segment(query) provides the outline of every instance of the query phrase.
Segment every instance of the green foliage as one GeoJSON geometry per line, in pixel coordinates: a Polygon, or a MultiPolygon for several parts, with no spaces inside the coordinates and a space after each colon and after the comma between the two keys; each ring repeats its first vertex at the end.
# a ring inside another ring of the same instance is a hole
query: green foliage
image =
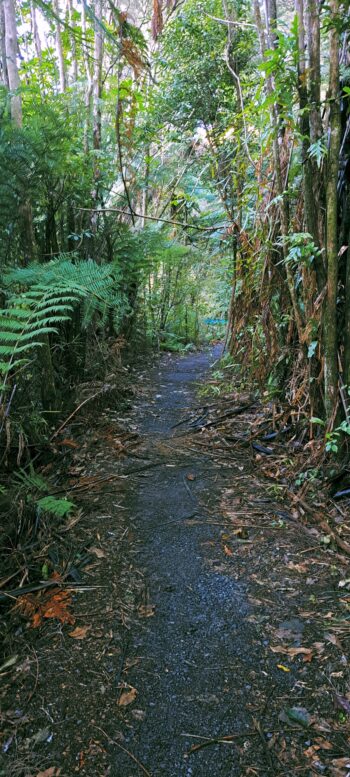
{"type": "MultiPolygon", "coordinates": [[[[321,256],[322,252],[315,244],[310,234],[301,232],[289,234],[286,240],[288,249],[288,253],[286,259],[287,262],[293,263],[296,265],[305,264],[309,266],[313,265],[316,256],[321,256]]],[[[286,242],[282,238],[281,242],[282,246],[286,242]]]]}
{"type": "Polygon", "coordinates": [[[28,365],[32,350],[43,345],[46,336],[58,333],[58,327],[71,318],[75,307],[85,302],[86,310],[85,323],[87,324],[96,310],[103,316],[109,308],[113,308],[115,317],[119,316],[124,307],[123,300],[118,288],[117,272],[111,266],[100,266],[91,260],[75,263],[64,256],[44,265],[34,264],[27,267],[14,269],[5,273],[3,281],[8,294],[7,306],[0,311],[0,371],[4,377],[18,368],[28,365]]]}
{"type": "Polygon", "coordinates": [[[58,518],[62,518],[69,514],[75,507],[75,504],[65,498],[58,499],[52,496],[48,495],[39,499],[36,503],[37,507],[40,511],[46,512],[53,515],[58,518]]]}
{"type": "Polygon", "coordinates": [[[309,146],[308,151],[309,156],[315,160],[319,169],[320,168],[324,159],[327,155],[328,151],[327,143],[325,138],[320,138],[309,146]]]}

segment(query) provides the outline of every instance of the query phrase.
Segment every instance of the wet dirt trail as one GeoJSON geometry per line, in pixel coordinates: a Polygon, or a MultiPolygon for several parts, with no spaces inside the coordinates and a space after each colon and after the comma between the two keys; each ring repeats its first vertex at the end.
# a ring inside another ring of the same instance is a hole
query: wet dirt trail
{"type": "MultiPolygon", "coordinates": [[[[137,489],[126,494],[126,504],[131,513],[139,540],[138,563],[144,577],[141,607],[146,615],[128,636],[127,652],[129,663],[136,663],[128,672],[127,682],[137,689],[137,710],[126,714],[127,727],[123,729],[125,747],[131,751],[154,777],[212,777],[240,775],[240,750],[255,741],[254,749],[259,751],[259,736],[248,740],[252,730],[252,717],[246,701],[255,694],[253,688],[257,671],[268,692],[274,671],[262,641],[247,619],[251,610],[244,583],[236,581],[231,559],[225,559],[220,542],[224,523],[217,506],[221,491],[242,469],[239,460],[230,463],[229,468],[218,467],[210,457],[192,451],[176,450],[172,443],[173,428],[186,413],[186,409],[199,403],[195,393],[196,383],[201,380],[218,354],[219,350],[178,358],[165,358],[149,377],[152,386],[151,395],[136,407],[138,432],[147,439],[148,450],[170,450],[162,465],[139,475],[137,489]],[[203,749],[193,754],[187,754],[191,747],[201,742],[196,736],[213,738],[237,733],[237,740],[203,749]]],[[[137,777],[138,769],[133,767],[127,754],[119,752],[111,773],[117,777],[137,777]]]]}
{"type": "Polygon", "coordinates": [[[339,579],[348,583],[348,560],[321,543],[319,533],[291,503],[281,480],[293,448],[275,444],[282,457],[261,459],[248,440],[262,409],[256,402],[246,404],[242,394],[227,398],[231,423],[225,438],[218,430],[228,406],[198,397],[197,388],[206,381],[210,366],[220,355],[220,348],[182,357],[163,355],[151,365],[132,368],[135,392],[125,405],[115,395],[64,429],[69,451],[49,461],[53,487],[64,487],[79,509],[51,528],[50,545],[38,554],[39,564],[46,558],[60,578],[62,588],[39,591],[31,600],[40,625],[15,605],[3,622],[5,667],[2,676],[1,700],[0,777],[228,777],[295,777],[324,774],[333,777],[348,777],[350,737],[349,707],[350,679],[346,645],[350,630],[341,618],[350,605],[349,591],[338,588],[339,579]],[[201,405],[211,403],[219,423],[203,432],[201,405]],[[53,604],[63,594],[66,598],[63,610],[53,604]]]}

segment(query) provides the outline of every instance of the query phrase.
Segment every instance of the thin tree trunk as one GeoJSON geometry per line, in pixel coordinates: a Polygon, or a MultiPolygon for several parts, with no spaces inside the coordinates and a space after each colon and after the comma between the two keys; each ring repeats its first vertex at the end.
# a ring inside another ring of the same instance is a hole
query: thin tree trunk
{"type": "Polygon", "coordinates": [[[82,7],[82,20],[83,42],[83,51],[84,65],[87,85],[85,91],[85,107],[86,115],[84,131],[84,152],[87,154],[89,150],[89,138],[91,123],[91,106],[93,83],[86,41],[87,37],[87,26],[85,5],[83,2],[82,7]]]}
{"type": "MultiPolygon", "coordinates": [[[[60,92],[65,93],[67,84],[66,79],[66,73],[63,50],[61,31],[61,24],[56,21],[56,45],[58,61],[59,77],[59,82],[60,92]]],[[[53,0],[53,8],[56,15],[59,16],[60,14],[60,9],[59,0],[53,0]]]]}
{"type": "Polygon", "coordinates": [[[38,27],[36,9],[35,3],[31,1],[31,13],[32,31],[34,42],[37,59],[42,60],[42,49],[40,36],[38,27]]]}
{"type": "Polygon", "coordinates": [[[72,62],[73,82],[76,83],[78,79],[78,69],[77,52],[75,35],[74,30],[76,26],[74,19],[74,11],[73,0],[67,0],[68,13],[69,17],[69,21],[71,29],[71,33],[70,38],[71,42],[72,62]]]}
{"type": "Polygon", "coordinates": [[[149,183],[150,175],[150,146],[146,146],[146,150],[144,168],[144,176],[142,194],[141,211],[142,215],[141,225],[143,229],[145,227],[146,219],[148,212],[149,183]]]}
{"type": "Polygon", "coordinates": [[[345,385],[349,391],[350,385],[350,234],[349,232],[348,243],[346,271],[345,294],[345,311],[344,334],[344,370],[343,372],[345,385]]]}
{"type": "Polygon", "coordinates": [[[339,33],[337,27],[339,10],[339,0],[330,0],[331,22],[329,54],[330,61],[329,82],[329,95],[330,110],[329,127],[330,133],[327,169],[326,200],[326,243],[327,265],[327,280],[324,319],[325,387],[325,403],[327,418],[331,420],[336,409],[338,389],[338,363],[337,348],[338,344],[337,329],[337,298],[338,276],[338,231],[337,218],[338,214],[337,199],[337,188],[339,168],[340,137],[341,129],[339,97],[339,33]]]}
{"type": "Polygon", "coordinates": [[[8,89],[9,88],[9,84],[7,66],[6,51],[5,28],[4,6],[3,2],[0,2],[0,34],[1,56],[1,74],[0,83],[8,89]]]}
{"type": "MultiPolygon", "coordinates": [[[[314,143],[322,137],[323,131],[320,106],[320,15],[319,0],[307,0],[306,12],[307,32],[308,70],[304,70],[303,84],[308,74],[307,94],[308,108],[305,114],[308,124],[307,132],[310,143],[314,143]]],[[[304,143],[303,154],[304,158],[305,214],[307,231],[311,234],[316,245],[321,249],[324,245],[324,187],[323,174],[316,161],[309,156],[308,149],[304,143]]],[[[326,282],[326,272],[323,255],[315,257],[315,268],[318,291],[321,292],[326,282]]]]}
{"type": "MultiPolygon", "coordinates": [[[[6,59],[9,87],[11,94],[10,101],[12,122],[20,129],[23,123],[22,104],[21,94],[19,92],[20,84],[20,80],[17,62],[17,54],[18,48],[16,18],[14,0],[3,0],[4,17],[5,25],[5,37],[6,59]]],[[[24,264],[35,258],[36,250],[33,226],[32,210],[30,200],[24,196],[24,200],[19,204],[19,213],[21,229],[21,241],[23,246],[24,260],[24,264]]]]}
{"type": "MultiPolygon", "coordinates": [[[[103,51],[103,32],[99,23],[102,19],[102,0],[97,0],[94,10],[95,16],[94,63],[93,86],[93,138],[94,160],[94,185],[92,193],[93,204],[95,208],[98,204],[99,196],[100,168],[98,156],[101,146],[101,126],[102,73],[103,51]]],[[[95,235],[97,229],[97,224],[98,214],[96,212],[92,214],[91,221],[92,230],[95,235]]]]}
{"type": "Polygon", "coordinates": [[[17,63],[17,52],[18,48],[17,37],[16,17],[14,0],[3,0],[5,27],[5,41],[6,61],[9,87],[11,94],[11,116],[13,121],[18,127],[22,127],[22,101],[21,96],[18,92],[20,87],[20,81],[17,63]]]}

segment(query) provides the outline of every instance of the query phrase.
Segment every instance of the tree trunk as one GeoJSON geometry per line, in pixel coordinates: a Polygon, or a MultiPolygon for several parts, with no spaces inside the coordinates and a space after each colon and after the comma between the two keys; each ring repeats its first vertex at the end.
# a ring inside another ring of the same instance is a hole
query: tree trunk
{"type": "Polygon", "coordinates": [[[73,0],[67,0],[67,4],[69,19],[71,30],[70,40],[71,40],[72,66],[73,81],[75,84],[78,80],[78,67],[77,52],[75,34],[74,30],[76,26],[74,18],[74,11],[73,0]]]}
{"type": "MultiPolygon", "coordinates": [[[[307,0],[307,10],[306,14],[307,30],[308,71],[304,70],[303,84],[306,80],[306,76],[308,72],[307,96],[308,108],[305,114],[308,123],[307,132],[307,144],[303,144],[305,204],[306,230],[312,235],[315,244],[321,249],[324,245],[324,187],[323,174],[315,159],[310,158],[308,153],[309,143],[314,143],[322,137],[323,131],[320,108],[320,15],[319,0],[307,0]]],[[[314,258],[318,292],[322,291],[326,283],[326,271],[323,256],[319,256],[314,258]]]]}
{"type": "Polygon", "coordinates": [[[43,408],[46,410],[50,410],[55,408],[57,400],[57,396],[54,375],[49,337],[48,335],[44,335],[42,339],[42,346],[38,350],[38,354],[41,376],[41,397],[43,408]]]}
{"type": "Polygon", "coordinates": [[[86,114],[84,132],[84,152],[87,154],[89,150],[89,138],[91,122],[91,105],[93,84],[87,47],[86,43],[87,33],[86,12],[85,5],[83,2],[82,7],[82,18],[83,44],[83,52],[85,73],[87,82],[85,92],[85,106],[86,114]]]}
{"type": "Polygon", "coordinates": [[[17,63],[17,53],[18,47],[17,38],[16,17],[14,0],[3,0],[5,27],[5,41],[6,61],[9,87],[11,94],[11,116],[13,121],[18,127],[22,127],[22,101],[21,96],[18,92],[20,85],[19,73],[17,63]]]}
{"type": "Polygon", "coordinates": [[[338,387],[338,379],[337,348],[338,344],[337,329],[337,298],[338,276],[338,231],[337,218],[338,214],[337,199],[337,189],[339,166],[340,138],[341,128],[339,98],[339,33],[337,28],[339,11],[339,0],[330,0],[331,22],[329,56],[330,60],[329,81],[329,90],[328,94],[330,106],[329,129],[330,136],[327,169],[326,198],[326,244],[327,266],[327,280],[324,319],[325,391],[325,404],[327,417],[329,421],[334,417],[337,403],[338,387]]]}
{"type": "Polygon", "coordinates": [[[31,13],[32,31],[34,42],[37,59],[42,60],[42,50],[41,41],[38,28],[36,10],[35,2],[31,2],[31,13]]]}
{"type": "Polygon", "coordinates": [[[348,243],[346,271],[345,294],[345,313],[344,336],[344,369],[343,373],[344,379],[344,383],[349,391],[350,385],[350,233],[349,231],[348,243]]]}
{"type": "MultiPolygon", "coordinates": [[[[67,84],[66,79],[66,73],[63,50],[61,31],[61,24],[56,20],[56,45],[58,61],[59,77],[59,82],[60,92],[65,93],[67,84]]],[[[53,0],[53,8],[56,15],[59,16],[60,14],[60,9],[59,0],[53,0]]]]}
{"type": "MultiPolygon", "coordinates": [[[[283,180],[279,143],[279,108],[276,102],[271,107],[271,120],[273,128],[273,149],[274,169],[276,184],[276,193],[280,199],[279,206],[281,229],[283,239],[283,255],[286,260],[288,250],[287,243],[287,239],[289,232],[289,200],[286,188],[287,182],[283,180]]],[[[285,266],[288,289],[292,305],[296,327],[298,332],[299,342],[302,342],[303,331],[304,327],[302,315],[299,307],[293,274],[288,261],[285,261],[285,266]]],[[[267,42],[270,47],[276,46],[276,28],[277,12],[275,0],[266,0],[267,34],[267,42]]],[[[266,40],[262,25],[259,3],[258,0],[254,0],[255,16],[260,39],[260,46],[264,55],[266,49],[266,40]]],[[[274,93],[274,86],[272,76],[267,76],[266,89],[268,95],[272,97],[274,93]]]]}
{"type": "MultiPolygon", "coordinates": [[[[102,0],[97,0],[94,10],[95,16],[94,63],[93,86],[93,130],[94,168],[93,172],[94,182],[94,187],[92,192],[93,206],[97,207],[99,196],[100,168],[98,154],[101,147],[101,123],[102,75],[103,49],[103,32],[99,23],[102,19],[102,0]]],[[[97,225],[98,213],[92,213],[91,224],[94,235],[97,230],[97,225]]]]}
{"type": "Polygon", "coordinates": [[[8,89],[9,88],[9,84],[7,67],[6,52],[5,29],[4,4],[0,1],[0,34],[1,56],[1,70],[0,83],[8,89]]]}

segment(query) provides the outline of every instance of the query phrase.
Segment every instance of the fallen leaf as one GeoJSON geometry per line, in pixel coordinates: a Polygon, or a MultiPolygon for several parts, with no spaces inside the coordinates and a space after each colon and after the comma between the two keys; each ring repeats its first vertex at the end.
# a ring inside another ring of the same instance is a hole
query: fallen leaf
{"type": "Polygon", "coordinates": [[[332,759],[332,765],[338,767],[342,767],[346,769],[350,769],[350,758],[348,755],[347,757],[343,757],[334,759],[332,759]]]}
{"type": "Polygon", "coordinates": [[[224,551],[225,555],[230,557],[233,556],[233,552],[231,548],[227,545],[225,543],[224,547],[224,551]]]}
{"type": "Polygon", "coordinates": [[[135,688],[131,687],[130,689],[124,689],[122,692],[118,701],[118,706],[127,706],[135,701],[135,700],[137,696],[137,691],[135,688]]]}
{"type": "Polygon", "coordinates": [[[155,615],[155,605],[149,604],[144,604],[146,605],[141,605],[138,610],[140,616],[143,617],[151,617],[155,615]]]}
{"type": "Polygon", "coordinates": [[[311,661],[313,656],[313,652],[311,649],[303,647],[291,647],[289,648],[282,645],[277,646],[271,646],[271,651],[275,653],[282,653],[290,656],[293,660],[295,656],[300,655],[304,655],[304,661],[311,661]]]}
{"type": "Polygon", "coordinates": [[[309,712],[303,707],[299,707],[295,706],[295,707],[288,708],[282,711],[280,715],[280,720],[294,722],[306,728],[309,726],[312,721],[312,718],[309,712]]]}
{"type": "Polygon", "coordinates": [[[53,588],[46,592],[40,592],[36,595],[32,594],[27,594],[19,597],[15,606],[23,615],[32,619],[32,627],[36,628],[40,626],[43,618],[56,618],[63,623],[74,624],[75,619],[68,610],[72,603],[71,593],[69,589],[61,590],[53,588]]]}
{"type": "Polygon", "coordinates": [[[61,768],[55,767],[49,767],[49,768],[45,770],[38,773],[37,773],[36,777],[58,777],[61,773],[61,768]]]}
{"type": "Polygon", "coordinates": [[[141,721],[145,719],[146,714],[145,711],[138,709],[134,709],[132,712],[132,716],[137,720],[141,721]]]}
{"type": "Polygon", "coordinates": [[[6,660],[2,665],[0,668],[0,672],[16,664],[16,663],[18,659],[18,655],[14,655],[6,660]]]}
{"type": "Polygon", "coordinates": [[[106,554],[105,553],[101,548],[96,547],[93,547],[89,548],[89,551],[97,556],[97,558],[104,558],[106,554]]]}
{"type": "Polygon", "coordinates": [[[334,694],[337,705],[337,706],[343,710],[349,715],[350,715],[350,701],[345,697],[337,693],[334,694]]]}
{"type": "Polygon", "coordinates": [[[71,632],[69,632],[68,636],[78,640],[84,639],[86,636],[91,627],[89,624],[88,626],[82,627],[77,627],[71,632]]]}
{"type": "Polygon", "coordinates": [[[277,668],[287,673],[288,672],[290,672],[290,668],[286,667],[286,666],[281,664],[277,664],[277,668]]]}
{"type": "Polygon", "coordinates": [[[195,475],[192,473],[188,473],[186,476],[187,480],[192,481],[196,480],[195,479],[195,475]]]}
{"type": "Polygon", "coordinates": [[[289,562],[288,562],[286,566],[289,570],[296,571],[301,573],[305,573],[307,571],[308,563],[308,562],[299,563],[295,563],[291,561],[289,562]]]}
{"type": "Polygon", "coordinates": [[[329,642],[335,646],[342,650],[342,646],[339,640],[335,634],[333,633],[325,633],[324,638],[329,642]]]}
{"type": "Polygon", "coordinates": [[[69,438],[66,438],[61,441],[58,444],[69,447],[74,448],[78,448],[79,446],[79,444],[75,441],[69,438]]]}
{"type": "Polygon", "coordinates": [[[316,737],[315,742],[320,749],[328,750],[332,750],[334,746],[333,745],[330,741],[326,740],[321,737],[316,737]]]}

